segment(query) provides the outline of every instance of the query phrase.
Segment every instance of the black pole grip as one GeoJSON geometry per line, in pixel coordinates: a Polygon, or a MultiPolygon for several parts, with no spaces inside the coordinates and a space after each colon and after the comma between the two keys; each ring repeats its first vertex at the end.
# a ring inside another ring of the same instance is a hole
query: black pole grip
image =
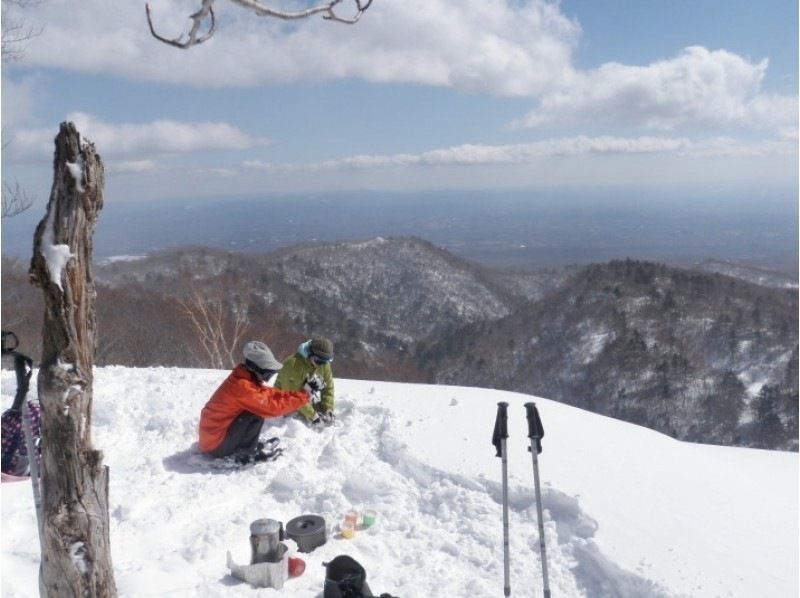
{"type": "Polygon", "coordinates": [[[535,441],[537,449],[537,454],[542,452],[541,440],[544,436],[544,429],[537,409],[535,403],[529,402],[524,405],[526,410],[526,414],[528,425],[528,437],[535,441]]]}
{"type": "Polygon", "coordinates": [[[2,331],[2,354],[5,355],[13,353],[16,349],[18,347],[19,343],[17,336],[13,332],[7,331],[2,331]]]}
{"type": "Polygon", "coordinates": [[[17,389],[14,401],[11,407],[12,411],[20,411],[24,400],[28,393],[33,364],[32,359],[15,351],[13,353],[15,371],[17,383],[17,389]]]}
{"type": "Polygon", "coordinates": [[[508,416],[507,414],[508,402],[498,402],[497,412],[493,435],[492,439],[492,443],[495,447],[497,451],[496,457],[502,457],[501,440],[508,438],[507,423],[508,416]]]}

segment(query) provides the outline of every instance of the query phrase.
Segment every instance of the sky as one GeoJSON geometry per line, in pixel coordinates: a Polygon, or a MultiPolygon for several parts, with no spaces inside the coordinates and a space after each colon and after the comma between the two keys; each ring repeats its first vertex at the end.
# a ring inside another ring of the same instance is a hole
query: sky
{"type": "MultiPolygon", "coordinates": [[[[19,182],[38,196],[47,196],[51,183],[52,140],[61,121],[72,120],[106,160],[108,197],[133,200],[336,190],[512,189],[560,186],[681,186],[718,191],[746,188],[762,191],[796,189],[798,177],[798,8],[793,0],[688,0],[562,0],[375,0],[355,26],[313,18],[289,22],[258,16],[240,0],[216,0],[217,27],[213,38],[186,51],[160,43],[149,34],[143,1],[39,0],[23,10],[3,3],[3,20],[28,26],[40,33],[23,45],[21,59],[2,64],[3,181],[19,182]]],[[[169,39],[187,32],[200,0],[151,0],[154,27],[169,39]]],[[[270,5],[281,9],[299,4],[280,0],[270,5]]],[[[353,6],[343,2],[340,13],[346,16],[353,6]]]]}

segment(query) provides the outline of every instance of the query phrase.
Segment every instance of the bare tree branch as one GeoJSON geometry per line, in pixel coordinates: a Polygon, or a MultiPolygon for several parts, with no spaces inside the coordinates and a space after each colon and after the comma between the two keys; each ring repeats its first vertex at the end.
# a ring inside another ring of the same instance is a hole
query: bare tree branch
{"type": "Polygon", "coordinates": [[[214,0],[202,0],[202,6],[199,11],[189,16],[193,23],[192,27],[187,35],[185,40],[182,41],[183,35],[171,40],[164,37],[156,33],[152,20],[150,4],[146,2],[146,12],[148,24],[152,35],[158,40],[172,46],[183,49],[187,49],[195,45],[201,44],[213,36],[216,28],[216,24],[214,12],[212,7],[214,0]],[[210,24],[207,33],[198,37],[198,32],[203,21],[210,17],[210,24]]]}
{"type": "Polygon", "coordinates": [[[234,283],[230,281],[219,281],[219,286],[199,286],[187,276],[186,285],[186,295],[176,299],[191,324],[199,344],[207,360],[200,358],[211,367],[217,369],[224,369],[237,364],[236,351],[243,337],[248,330],[250,322],[248,310],[249,306],[249,298],[248,294],[231,293],[230,288],[234,283]]]}
{"type": "MultiPolygon", "coordinates": [[[[257,16],[276,18],[284,20],[297,20],[321,14],[323,19],[348,24],[354,24],[358,22],[361,16],[372,4],[372,0],[352,0],[356,10],[352,17],[343,17],[336,13],[336,9],[344,0],[331,0],[304,10],[294,11],[284,11],[272,8],[258,0],[229,0],[242,7],[253,11],[257,16]]],[[[156,33],[152,20],[149,3],[146,4],[146,11],[149,28],[153,37],[164,43],[183,49],[187,49],[205,42],[213,36],[216,26],[213,8],[214,0],[202,0],[201,9],[188,17],[194,22],[190,31],[186,36],[182,35],[174,39],[168,39],[156,33]],[[210,19],[209,29],[205,35],[197,36],[201,25],[206,19],[210,19]]]]}
{"type": "Polygon", "coordinates": [[[29,209],[33,204],[35,198],[26,191],[15,181],[13,186],[7,182],[4,182],[2,188],[2,219],[11,218],[29,209]]]}
{"type": "Polygon", "coordinates": [[[19,60],[24,56],[23,43],[41,34],[42,30],[28,25],[23,21],[18,20],[8,17],[7,7],[15,6],[21,9],[27,9],[40,3],[40,0],[2,0],[2,6],[4,10],[2,21],[1,56],[3,62],[11,62],[19,60]]]}

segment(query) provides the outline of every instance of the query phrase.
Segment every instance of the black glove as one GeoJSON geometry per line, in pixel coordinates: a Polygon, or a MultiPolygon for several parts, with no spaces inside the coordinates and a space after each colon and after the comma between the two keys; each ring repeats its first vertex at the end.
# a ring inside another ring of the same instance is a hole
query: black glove
{"type": "Polygon", "coordinates": [[[303,418],[306,425],[313,429],[321,429],[325,425],[323,420],[319,414],[315,414],[313,418],[309,419],[303,418]]]}
{"type": "Polygon", "coordinates": [[[315,375],[307,377],[305,383],[313,392],[317,392],[322,390],[325,386],[324,381],[315,375]]]}
{"type": "Polygon", "coordinates": [[[319,417],[323,424],[327,426],[335,424],[335,415],[333,411],[320,412],[319,417]]]}

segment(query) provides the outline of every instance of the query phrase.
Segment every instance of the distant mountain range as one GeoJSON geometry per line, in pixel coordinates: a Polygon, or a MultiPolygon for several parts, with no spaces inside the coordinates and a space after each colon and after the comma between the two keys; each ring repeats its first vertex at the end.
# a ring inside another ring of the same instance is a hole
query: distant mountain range
{"type": "MultiPolygon", "coordinates": [[[[94,238],[96,258],[141,254],[190,245],[201,245],[229,251],[260,254],[308,242],[331,242],[387,236],[413,236],[427,240],[465,259],[493,266],[536,267],[594,263],[629,257],[687,267],[707,259],[720,260],[782,272],[797,281],[797,191],[771,193],[767,198],[746,190],[719,195],[700,195],[687,189],[643,190],[624,188],[580,188],[521,191],[475,191],[406,193],[350,192],[119,203],[107,197],[94,238]]],[[[2,254],[30,257],[33,231],[44,210],[37,206],[25,213],[2,222],[2,254]]]]}
{"type": "MultiPolygon", "coordinates": [[[[98,285],[98,364],[228,367],[209,360],[190,314],[200,297],[205,316],[217,314],[220,333],[232,339],[237,317],[247,322],[247,332],[229,352],[235,360],[245,339],[262,338],[281,356],[291,354],[299,341],[317,333],[332,337],[337,346],[335,373],[343,377],[461,384],[525,391],[651,427],[679,438],[721,444],[797,449],[798,291],[765,286],[703,269],[682,269],[651,262],[620,260],[578,267],[518,270],[477,265],[417,237],[379,237],[364,240],[300,245],[261,255],[228,252],[200,247],[168,250],[137,258],[102,260],[94,268],[98,285]]],[[[41,297],[27,285],[23,264],[3,260],[3,323],[14,328],[34,356],[40,334],[41,297]]]]}

